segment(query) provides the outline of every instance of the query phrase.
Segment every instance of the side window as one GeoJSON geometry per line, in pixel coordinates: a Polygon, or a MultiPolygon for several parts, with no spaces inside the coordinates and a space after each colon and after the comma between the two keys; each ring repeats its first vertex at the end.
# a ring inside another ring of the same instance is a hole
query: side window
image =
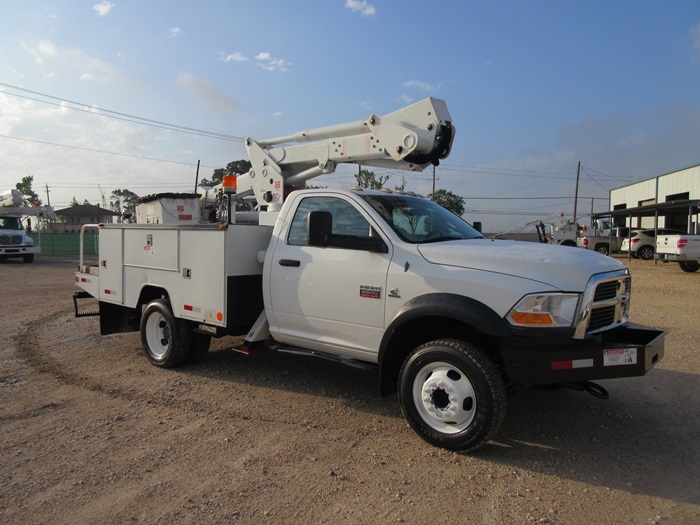
{"type": "Polygon", "coordinates": [[[333,222],[332,234],[361,238],[370,238],[371,225],[354,206],[345,200],[333,197],[306,197],[301,202],[296,211],[290,227],[287,241],[289,245],[307,246],[307,232],[308,214],[312,211],[327,211],[332,214],[333,222]]]}

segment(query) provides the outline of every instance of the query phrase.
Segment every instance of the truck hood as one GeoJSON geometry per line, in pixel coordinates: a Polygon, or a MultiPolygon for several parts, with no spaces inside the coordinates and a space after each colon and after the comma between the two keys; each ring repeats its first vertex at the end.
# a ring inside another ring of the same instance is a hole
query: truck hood
{"type": "Polygon", "coordinates": [[[429,263],[473,269],[516,276],[541,282],[563,291],[583,291],[590,277],[595,274],[625,269],[625,265],[607,256],[578,248],[529,242],[487,239],[471,239],[465,240],[421,244],[417,247],[419,252],[429,263]]]}

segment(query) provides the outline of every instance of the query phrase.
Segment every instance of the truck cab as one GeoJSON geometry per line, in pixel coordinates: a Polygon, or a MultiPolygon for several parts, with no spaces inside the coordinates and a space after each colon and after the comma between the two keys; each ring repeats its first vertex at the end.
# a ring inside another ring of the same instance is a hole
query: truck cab
{"type": "Polygon", "coordinates": [[[22,258],[26,264],[33,262],[35,254],[39,252],[39,248],[34,246],[34,240],[25,232],[20,216],[4,216],[0,215],[0,260],[11,258],[22,258]]]}

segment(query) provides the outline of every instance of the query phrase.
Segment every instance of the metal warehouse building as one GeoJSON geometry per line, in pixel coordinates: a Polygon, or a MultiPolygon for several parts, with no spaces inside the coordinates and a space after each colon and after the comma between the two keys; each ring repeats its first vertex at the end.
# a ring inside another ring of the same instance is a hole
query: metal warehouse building
{"type": "Polygon", "coordinates": [[[595,216],[611,216],[617,225],[639,228],[673,228],[694,233],[700,233],[700,227],[698,223],[698,207],[700,203],[700,164],[699,164],[609,191],[610,193],[610,211],[595,216]]]}

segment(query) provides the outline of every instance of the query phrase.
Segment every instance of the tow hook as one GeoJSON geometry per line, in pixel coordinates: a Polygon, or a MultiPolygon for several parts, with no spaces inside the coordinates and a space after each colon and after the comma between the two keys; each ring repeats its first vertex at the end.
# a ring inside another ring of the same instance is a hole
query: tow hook
{"type": "Polygon", "coordinates": [[[595,383],[588,381],[583,382],[571,383],[566,383],[562,385],[562,387],[578,391],[585,391],[589,393],[595,397],[606,400],[609,399],[609,395],[608,391],[601,386],[595,383]]]}

